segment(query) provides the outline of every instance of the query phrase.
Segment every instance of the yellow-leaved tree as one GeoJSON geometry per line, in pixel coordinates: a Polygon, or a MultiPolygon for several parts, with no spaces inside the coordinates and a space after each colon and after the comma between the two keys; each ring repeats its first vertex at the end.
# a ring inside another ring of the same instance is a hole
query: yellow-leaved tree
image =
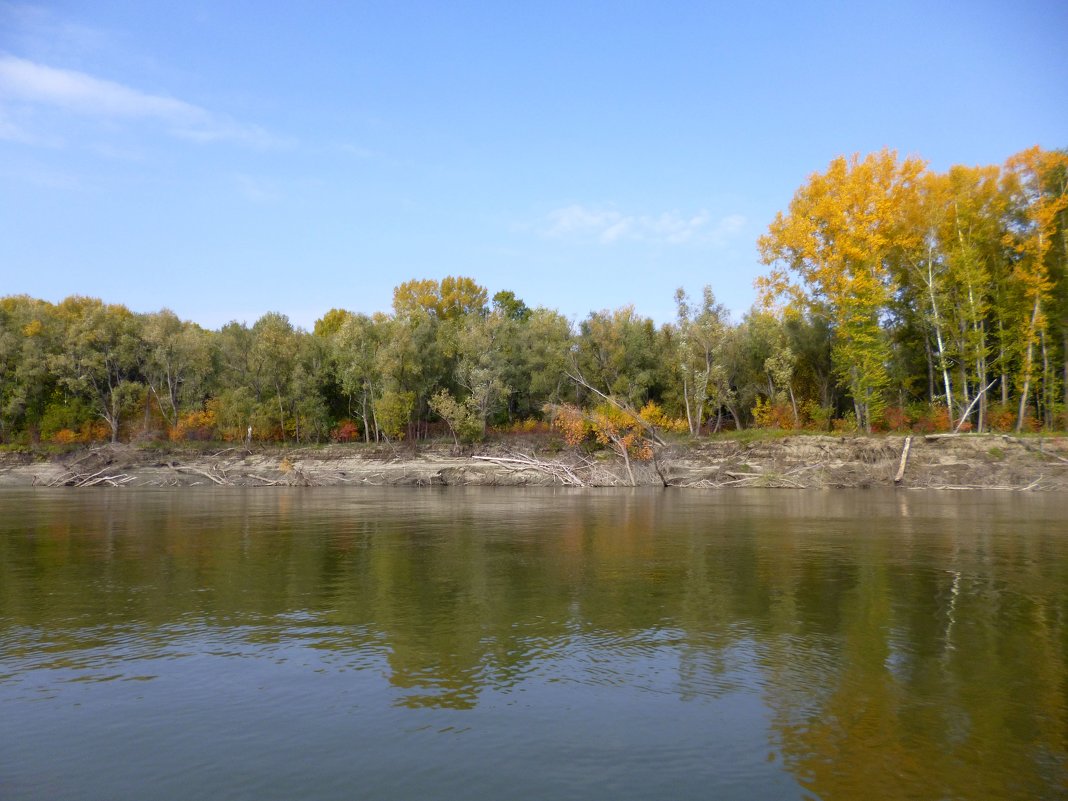
{"type": "MultiPolygon", "coordinates": [[[[1040,347],[1043,364],[1043,387],[1049,397],[1054,383],[1049,365],[1048,342],[1049,323],[1047,312],[1054,286],[1047,260],[1058,229],[1058,219],[1068,206],[1068,182],[1063,178],[1068,170],[1068,155],[1058,151],[1047,151],[1034,147],[1010,157],[1003,172],[1003,186],[1016,212],[1003,239],[1014,255],[1012,262],[1012,276],[1023,302],[1020,316],[1016,328],[1016,346],[1020,355],[1020,365],[1017,381],[1019,396],[1016,430],[1021,432],[1027,415],[1029,394],[1035,377],[1035,347],[1040,347]]],[[[1049,406],[1052,398],[1046,397],[1044,406],[1049,406]]]]}
{"type": "Polygon", "coordinates": [[[918,179],[926,165],[916,158],[899,159],[894,151],[885,150],[861,157],[835,158],[825,173],[813,174],[795,195],[786,214],[779,213],[758,242],[763,262],[774,267],[770,274],[756,283],[768,305],[785,299],[805,313],[827,319],[834,337],[832,356],[837,375],[852,397],[858,424],[869,433],[885,405],[884,393],[889,383],[890,344],[882,324],[894,289],[892,264],[902,250],[914,246],[915,231],[903,223],[908,208],[915,203],[918,179]]]}

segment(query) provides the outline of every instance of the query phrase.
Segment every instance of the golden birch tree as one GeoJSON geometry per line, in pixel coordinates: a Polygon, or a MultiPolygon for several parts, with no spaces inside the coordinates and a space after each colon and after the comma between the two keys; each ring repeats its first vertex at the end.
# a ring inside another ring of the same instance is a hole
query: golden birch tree
{"type": "Polygon", "coordinates": [[[912,200],[924,163],[914,158],[899,160],[895,152],[885,150],[864,157],[836,158],[825,173],[813,174],[795,195],[786,214],[779,213],[758,242],[764,264],[775,265],[771,273],[757,282],[766,302],[790,296],[811,314],[823,316],[833,325],[833,356],[836,373],[852,397],[858,424],[869,432],[885,404],[884,394],[889,382],[890,344],[882,325],[894,287],[890,262],[915,234],[902,224],[903,210],[912,200]]]}

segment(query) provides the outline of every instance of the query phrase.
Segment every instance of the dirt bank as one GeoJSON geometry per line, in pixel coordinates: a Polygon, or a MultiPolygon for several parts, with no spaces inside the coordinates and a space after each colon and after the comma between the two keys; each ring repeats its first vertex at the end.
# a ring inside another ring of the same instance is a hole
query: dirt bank
{"type": "MultiPolygon", "coordinates": [[[[418,450],[346,445],[306,448],[224,448],[216,450],[105,445],[54,456],[30,453],[0,453],[0,486],[81,487],[268,486],[382,485],[413,486],[480,485],[521,486],[525,485],[626,486],[631,482],[623,461],[607,453],[555,452],[517,443],[496,443],[460,451],[446,446],[421,446],[418,450]]],[[[982,489],[1052,491],[1068,489],[1068,437],[1018,438],[996,435],[912,436],[902,480],[896,482],[906,437],[866,437],[795,436],[746,442],[724,439],[681,442],[659,450],[656,461],[632,464],[635,484],[701,488],[742,487],[814,488],[896,486],[907,488],[982,489]]]]}

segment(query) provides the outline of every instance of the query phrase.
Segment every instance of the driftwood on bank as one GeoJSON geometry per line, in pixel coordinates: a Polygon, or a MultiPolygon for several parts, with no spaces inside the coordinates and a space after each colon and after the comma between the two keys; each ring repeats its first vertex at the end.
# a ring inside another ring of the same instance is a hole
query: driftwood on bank
{"type": "MultiPolygon", "coordinates": [[[[286,449],[215,449],[208,451],[110,446],[45,460],[18,453],[0,454],[0,486],[74,487],[179,487],[199,484],[214,487],[377,486],[511,486],[618,487],[631,485],[623,462],[607,449],[589,454],[583,450],[513,449],[489,442],[468,455],[443,447],[421,447],[392,457],[384,450],[336,445],[297,452],[286,449]]],[[[906,437],[863,437],[797,436],[745,442],[734,439],[677,440],[665,449],[654,449],[655,461],[633,461],[632,468],[637,485],[688,488],[842,488],[887,487],[963,490],[984,488],[1020,491],[1068,492],[1068,437],[1047,436],[1042,439],[973,434],[950,436],[913,434],[905,454],[906,437]]]]}
{"type": "MultiPolygon", "coordinates": [[[[172,463],[167,465],[173,470],[181,472],[183,471],[197,474],[207,478],[217,485],[224,486],[233,483],[224,475],[218,475],[208,471],[189,466],[183,466],[172,463]]],[[[218,471],[217,466],[213,466],[211,470],[218,471]]]]}
{"type": "Polygon", "coordinates": [[[571,466],[561,462],[542,460],[522,454],[514,454],[509,457],[485,456],[471,456],[472,459],[488,462],[502,466],[511,471],[533,470],[552,477],[556,481],[563,485],[583,487],[590,486],[587,482],[579,476],[571,466]]]}
{"type": "MultiPolygon", "coordinates": [[[[108,465],[94,473],[89,474],[83,473],[70,469],[65,473],[45,484],[46,487],[55,487],[66,486],[78,488],[86,488],[101,485],[116,487],[124,485],[132,481],[136,480],[136,476],[131,476],[124,473],[117,473],[113,475],[103,475],[111,470],[112,466],[108,465]]],[[[74,464],[80,464],[83,460],[74,464]]]]}
{"type": "Polygon", "coordinates": [[[898,470],[894,478],[894,483],[899,485],[904,476],[905,472],[912,439],[912,436],[906,436],[902,450],[898,470]]]}
{"type": "Polygon", "coordinates": [[[1030,452],[1039,454],[1044,458],[1056,460],[1064,463],[1068,463],[1068,459],[1059,456],[1048,452],[1043,449],[1041,440],[1039,440],[1039,445],[1037,448],[1022,439],[1005,434],[1001,437],[1007,441],[1014,442],[1030,452]]]}

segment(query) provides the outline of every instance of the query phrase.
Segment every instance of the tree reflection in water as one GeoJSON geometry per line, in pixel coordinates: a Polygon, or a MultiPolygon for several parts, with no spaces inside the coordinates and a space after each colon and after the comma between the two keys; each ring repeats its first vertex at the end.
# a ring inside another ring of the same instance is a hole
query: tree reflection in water
{"type": "Polygon", "coordinates": [[[213,653],[258,658],[315,652],[320,668],[379,672],[389,681],[395,707],[472,710],[533,686],[564,685],[693,704],[740,693],[760,700],[770,759],[780,760],[806,791],[822,799],[855,798],[876,787],[878,798],[950,797],[965,798],[1048,797],[1068,787],[1068,540],[1062,530],[1068,504],[1057,498],[866,492],[586,492],[454,490],[316,490],[6,494],[0,501],[0,615],[1,695],[27,677],[53,674],[83,680],[142,677],[144,660],[187,657],[210,644],[213,653]]]}

